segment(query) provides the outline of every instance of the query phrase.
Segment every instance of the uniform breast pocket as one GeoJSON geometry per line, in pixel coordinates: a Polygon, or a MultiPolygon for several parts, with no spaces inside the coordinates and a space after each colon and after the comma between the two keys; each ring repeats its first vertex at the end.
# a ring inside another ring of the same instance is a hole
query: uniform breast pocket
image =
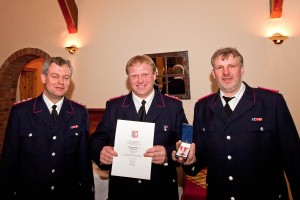
{"type": "Polygon", "coordinates": [[[258,122],[254,121],[250,123],[246,123],[247,129],[248,127],[248,132],[259,133],[264,133],[260,135],[263,135],[270,134],[276,131],[276,127],[274,122],[272,121],[264,121],[258,122]]]}
{"type": "Polygon", "coordinates": [[[46,137],[43,135],[37,134],[34,132],[29,132],[23,133],[20,135],[21,153],[24,154],[34,156],[43,155],[45,149],[46,143],[46,137]]]}
{"type": "Polygon", "coordinates": [[[154,145],[165,145],[172,141],[176,141],[178,137],[176,131],[171,127],[167,125],[163,125],[159,126],[156,126],[155,128],[154,141],[154,145]]]}
{"type": "Polygon", "coordinates": [[[261,152],[265,153],[272,150],[272,149],[277,147],[272,147],[272,146],[277,144],[276,139],[277,135],[276,132],[277,132],[275,124],[273,121],[262,121],[260,122],[253,122],[247,125],[249,137],[254,139],[257,143],[259,148],[259,152],[261,152]]]}
{"type": "Polygon", "coordinates": [[[219,141],[217,133],[215,128],[212,123],[207,122],[202,124],[201,124],[196,131],[197,132],[192,134],[198,134],[193,136],[195,137],[193,138],[197,138],[195,142],[201,142],[197,144],[199,145],[201,144],[201,146],[207,149],[211,149],[209,148],[219,144],[216,144],[216,141],[219,141]]]}
{"type": "Polygon", "coordinates": [[[82,134],[80,130],[73,130],[71,131],[66,133],[65,136],[64,141],[65,139],[65,145],[64,145],[66,149],[66,153],[70,154],[75,152],[77,149],[78,148],[80,139],[82,134]]]}

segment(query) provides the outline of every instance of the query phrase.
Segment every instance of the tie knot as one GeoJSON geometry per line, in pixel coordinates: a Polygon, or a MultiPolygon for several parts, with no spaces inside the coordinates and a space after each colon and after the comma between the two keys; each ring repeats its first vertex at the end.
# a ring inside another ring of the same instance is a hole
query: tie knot
{"type": "Polygon", "coordinates": [[[235,97],[227,97],[223,96],[223,98],[226,102],[227,103],[235,97]]]}
{"type": "Polygon", "coordinates": [[[54,105],[52,107],[53,110],[56,110],[56,107],[58,106],[54,105]]]}
{"type": "Polygon", "coordinates": [[[143,107],[146,103],[146,102],[144,99],[141,103],[143,107]]]}

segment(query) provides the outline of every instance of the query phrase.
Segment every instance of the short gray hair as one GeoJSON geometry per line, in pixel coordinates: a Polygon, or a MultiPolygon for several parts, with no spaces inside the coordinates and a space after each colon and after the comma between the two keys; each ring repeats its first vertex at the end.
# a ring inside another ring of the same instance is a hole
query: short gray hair
{"type": "Polygon", "coordinates": [[[42,68],[42,74],[47,75],[48,73],[49,68],[52,63],[54,63],[58,65],[59,66],[67,65],[69,68],[71,72],[70,76],[72,76],[73,70],[73,68],[69,60],[65,59],[64,59],[61,57],[50,57],[52,58],[48,59],[43,63],[42,68]]]}
{"type": "Polygon", "coordinates": [[[224,59],[229,59],[227,58],[231,55],[235,58],[236,56],[239,62],[240,66],[243,66],[243,58],[241,54],[234,48],[230,47],[225,47],[227,48],[222,48],[217,50],[213,55],[211,58],[211,64],[214,68],[214,63],[217,57],[221,56],[223,60],[224,59]]]}

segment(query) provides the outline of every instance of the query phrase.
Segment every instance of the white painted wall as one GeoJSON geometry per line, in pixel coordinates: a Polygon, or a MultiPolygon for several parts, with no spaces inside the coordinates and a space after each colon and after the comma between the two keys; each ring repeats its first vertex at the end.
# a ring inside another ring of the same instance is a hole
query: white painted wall
{"type": "Polygon", "coordinates": [[[243,54],[245,61],[245,73],[244,80],[252,86],[260,86],[279,90],[285,97],[299,131],[300,129],[299,77],[300,71],[300,1],[296,0],[284,1],[282,19],[269,20],[269,0],[253,0],[249,1],[233,0],[188,0],[184,1],[154,0],[149,1],[137,0],[116,1],[112,0],[76,0],[79,11],[78,34],[69,35],[64,19],[57,1],[51,0],[32,0],[28,1],[16,0],[5,1],[1,0],[0,7],[0,42],[1,46],[0,57],[0,64],[4,62],[10,55],[19,50],[27,47],[38,48],[53,56],[61,56],[71,60],[75,68],[74,79],[75,87],[72,98],[85,104],[90,108],[104,108],[106,100],[112,97],[127,93],[125,66],[128,59],[137,54],[169,52],[187,50],[189,54],[191,89],[191,100],[183,100],[184,107],[188,118],[191,124],[193,117],[193,108],[197,99],[211,92],[210,67],[210,57],[217,48],[229,46],[235,47],[243,54]],[[273,28],[284,33],[291,37],[280,45],[275,45],[265,37],[272,35],[273,28]],[[70,39],[75,39],[80,48],[74,55],[70,55],[64,48],[70,39]]]}

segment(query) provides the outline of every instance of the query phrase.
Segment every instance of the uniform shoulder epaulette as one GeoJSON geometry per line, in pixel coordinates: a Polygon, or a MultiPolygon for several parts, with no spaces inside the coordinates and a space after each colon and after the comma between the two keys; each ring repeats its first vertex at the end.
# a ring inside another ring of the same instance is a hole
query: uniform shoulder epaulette
{"type": "Polygon", "coordinates": [[[28,101],[32,99],[33,98],[29,98],[25,99],[15,102],[14,105],[15,105],[28,101]]]}
{"type": "Polygon", "coordinates": [[[69,100],[75,103],[84,107],[86,107],[86,105],[74,100],[69,100]]]}
{"type": "Polygon", "coordinates": [[[125,95],[120,95],[120,96],[109,98],[109,101],[112,100],[120,98],[124,96],[125,95]]]}
{"type": "Polygon", "coordinates": [[[262,87],[258,86],[259,89],[270,91],[276,93],[280,92],[278,91],[280,90],[276,90],[262,87]]]}
{"type": "Polygon", "coordinates": [[[181,101],[181,99],[175,96],[167,94],[164,95],[173,99],[175,99],[179,101],[181,101]]]}
{"type": "Polygon", "coordinates": [[[215,93],[211,93],[209,94],[204,96],[198,99],[198,101],[200,101],[205,98],[213,95],[215,93]]]}

